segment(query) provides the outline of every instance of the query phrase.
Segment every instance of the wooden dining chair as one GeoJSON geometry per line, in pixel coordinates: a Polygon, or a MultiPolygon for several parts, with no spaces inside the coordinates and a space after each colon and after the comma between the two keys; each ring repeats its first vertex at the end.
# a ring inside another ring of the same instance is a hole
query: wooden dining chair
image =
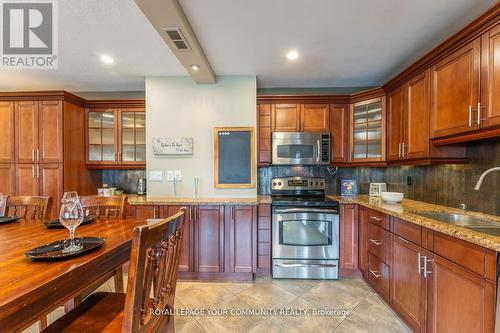
{"type": "Polygon", "coordinates": [[[128,203],[126,194],[119,196],[112,196],[108,197],[98,196],[84,196],[80,197],[80,201],[85,214],[86,215],[93,215],[99,218],[126,218],[126,211],[128,203]]]}
{"type": "Polygon", "coordinates": [[[137,227],[134,230],[130,260],[127,294],[99,292],[91,295],[74,309],[57,320],[46,328],[42,333],[64,332],[121,332],[134,333],[173,332],[174,327],[173,312],[178,265],[182,243],[183,226],[187,208],[183,207],[177,214],[158,222],[137,227]]]}
{"type": "Polygon", "coordinates": [[[5,214],[7,216],[11,216],[15,215],[27,219],[45,219],[49,217],[50,212],[52,204],[52,197],[32,196],[9,196],[6,203],[5,214]]]}

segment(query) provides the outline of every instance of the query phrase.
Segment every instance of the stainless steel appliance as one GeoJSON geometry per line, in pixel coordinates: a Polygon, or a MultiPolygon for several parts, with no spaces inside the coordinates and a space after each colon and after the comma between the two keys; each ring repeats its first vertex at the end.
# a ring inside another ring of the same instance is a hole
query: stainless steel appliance
{"type": "Polygon", "coordinates": [[[339,241],[339,225],[338,202],[325,197],[325,181],[321,178],[297,177],[273,178],[271,188],[273,200],[272,213],[272,278],[333,279],[338,278],[339,241]]]}
{"type": "Polygon", "coordinates": [[[330,162],[330,134],[327,132],[274,132],[272,138],[272,164],[281,165],[328,165],[330,162]]]}
{"type": "Polygon", "coordinates": [[[137,194],[140,195],[146,195],[146,179],[144,178],[139,178],[137,184],[137,194]]]}
{"type": "Polygon", "coordinates": [[[380,196],[382,192],[387,192],[387,187],[386,183],[370,183],[369,191],[369,195],[372,196],[380,196]]]}

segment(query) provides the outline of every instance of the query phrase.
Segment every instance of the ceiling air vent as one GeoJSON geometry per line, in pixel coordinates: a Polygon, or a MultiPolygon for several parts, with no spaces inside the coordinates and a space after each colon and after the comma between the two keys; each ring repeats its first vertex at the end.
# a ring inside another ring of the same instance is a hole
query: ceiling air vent
{"type": "Polygon", "coordinates": [[[173,42],[177,49],[182,50],[186,50],[190,49],[189,45],[185,39],[179,28],[165,28],[162,30],[164,30],[172,42],[173,42]]]}

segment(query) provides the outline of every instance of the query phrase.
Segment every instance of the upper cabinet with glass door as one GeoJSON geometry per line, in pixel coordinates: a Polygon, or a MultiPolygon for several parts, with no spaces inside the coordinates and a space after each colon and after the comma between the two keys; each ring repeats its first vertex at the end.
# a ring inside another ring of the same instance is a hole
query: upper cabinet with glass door
{"type": "Polygon", "coordinates": [[[93,168],[145,168],[145,116],[144,107],[123,107],[119,104],[114,107],[102,107],[98,104],[106,102],[98,102],[87,109],[87,131],[86,135],[87,145],[86,158],[87,166],[93,168]]]}
{"type": "Polygon", "coordinates": [[[385,160],[385,96],[380,98],[372,99],[356,103],[351,106],[352,119],[351,136],[351,158],[352,162],[381,162],[385,160]]]}

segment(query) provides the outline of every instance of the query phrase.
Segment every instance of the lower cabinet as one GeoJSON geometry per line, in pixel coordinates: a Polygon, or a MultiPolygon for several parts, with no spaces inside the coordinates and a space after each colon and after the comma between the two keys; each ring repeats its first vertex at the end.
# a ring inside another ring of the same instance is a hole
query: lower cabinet
{"type": "Polygon", "coordinates": [[[416,225],[396,218],[391,218],[390,230],[381,231],[379,227],[372,225],[367,216],[376,211],[361,207],[359,211],[359,265],[365,279],[406,323],[415,332],[429,332],[433,333],[448,332],[458,333],[463,332],[494,332],[496,297],[496,282],[495,271],[497,254],[478,246],[416,225]],[[383,251],[383,246],[387,239],[385,232],[389,234],[388,251],[383,251]],[[473,247],[475,252],[471,253],[473,247]]]}
{"type": "Polygon", "coordinates": [[[341,205],[340,209],[339,236],[340,243],[339,250],[339,272],[341,276],[352,275],[358,271],[358,232],[357,205],[341,205]]]}
{"type": "MultiPolygon", "coordinates": [[[[238,206],[232,205],[190,205],[184,226],[183,240],[179,265],[179,277],[191,279],[251,279],[257,268],[257,217],[258,213],[257,206],[247,205],[238,206]]],[[[178,212],[183,205],[164,205],[155,207],[158,212],[157,217],[165,218],[178,212]]],[[[138,208],[147,206],[135,206],[138,208]]]]}

